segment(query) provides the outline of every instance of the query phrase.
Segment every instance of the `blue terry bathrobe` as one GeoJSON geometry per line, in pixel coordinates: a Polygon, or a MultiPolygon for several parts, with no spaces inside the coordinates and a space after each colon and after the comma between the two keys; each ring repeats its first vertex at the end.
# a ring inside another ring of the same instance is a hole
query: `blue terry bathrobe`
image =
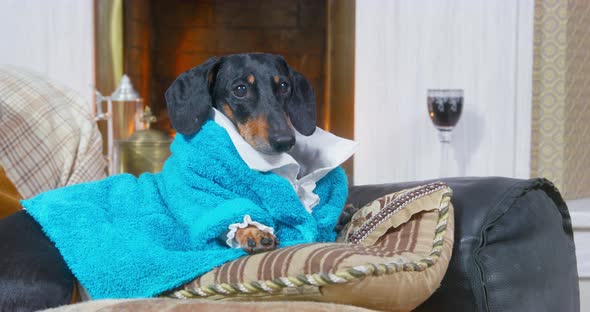
{"type": "Polygon", "coordinates": [[[247,213],[258,222],[273,227],[282,247],[311,242],[334,241],[336,234],[333,230],[347,196],[347,178],[339,166],[318,182],[314,191],[321,199],[310,215],[303,206],[289,182],[276,174],[259,172],[251,169],[240,157],[226,131],[213,121],[207,121],[196,135],[188,137],[178,134],[171,147],[172,155],[166,162],[161,173],[154,174],[146,173],[137,178],[128,174],[115,175],[100,181],[80,184],[46,192],[22,202],[28,213],[37,221],[59,250],[73,273],[94,299],[148,297],[157,295],[191,280],[222,264],[247,254],[242,250],[231,248],[217,238],[228,229],[229,224],[241,222],[247,213]]]}

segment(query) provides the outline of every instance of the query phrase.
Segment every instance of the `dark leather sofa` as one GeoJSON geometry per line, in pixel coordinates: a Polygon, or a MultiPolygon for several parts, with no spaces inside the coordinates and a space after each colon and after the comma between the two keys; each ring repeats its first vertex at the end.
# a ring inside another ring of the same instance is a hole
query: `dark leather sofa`
{"type": "MultiPolygon", "coordinates": [[[[556,188],[549,181],[542,179],[521,180],[495,177],[482,178],[458,178],[444,179],[453,190],[453,203],[455,210],[455,242],[450,265],[440,287],[417,311],[579,311],[579,292],[575,253],[571,223],[567,207],[556,188]]],[[[74,278],[54,247],[45,237],[36,223],[24,212],[20,212],[0,221],[0,311],[34,310],[71,303],[74,278]],[[25,270],[15,271],[16,263],[28,263],[25,270]],[[35,249],[35,256],[31,257],[30,251],[35,249]]],[[[351,187],[349,198],[358,207],[388,193],[429,182],[428,181],[351,187]]]]}
{"type": "MultiPolygon", "coordinates": [[[[552,183],[544,179],[521,180],[495,177],[482,178],[456,178],[444,179],[453,190],[452,202],[455,210],[455,239],[451,261],[440,288],[416,311],[579,311],[579,291],[574,242],[570,217],[566,204],[552,183]]],[[[348,198],[358,206],[380,196],[399,190],[427,183],[423,181],[407,183],[352,187],[348,198]]]]}

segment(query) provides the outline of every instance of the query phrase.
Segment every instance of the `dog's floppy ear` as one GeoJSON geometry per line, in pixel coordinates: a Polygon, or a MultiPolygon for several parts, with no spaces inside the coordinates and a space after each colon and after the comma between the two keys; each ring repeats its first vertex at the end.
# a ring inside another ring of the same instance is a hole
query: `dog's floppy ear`
{"type": "Polygon", "coordinates": [[[290,76],[292,81],[292,95],[287,105],[287,112],[293,125],[297,131],[306,136],[313,134],[316,128],[316,103],[315,96],[311,84],[298,72],[288,67],[290,76]]]}
{"type": "Polygon", "coordinates": [[[174,129],[184,135],[191,135],[199,131],[202,125],[206,120],[213,103],[210,91],[211,84],[215,78],[215,72],[220,60],[216,57],[212,57],[202,64],[183,73],[170,85],[165,94],[169,116],[174,129]]]}

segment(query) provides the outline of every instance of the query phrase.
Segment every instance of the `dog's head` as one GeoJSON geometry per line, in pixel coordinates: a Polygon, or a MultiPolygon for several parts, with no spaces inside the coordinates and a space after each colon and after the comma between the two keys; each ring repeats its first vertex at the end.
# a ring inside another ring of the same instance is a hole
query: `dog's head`
{"type": "Polygon", "coordinates": [[[299,73],[289,67],[283,57],[269,54],[255,53],[257,54],[236,54],[218,58],[214,57],[182,74],[174,81],[165,94],[172,126],[179,132],[185,135],[195,134],[207,119],[211,107],[215,107],[232,121],[243,138],[258,151],[266,153],[278,153],[288,151],[295,143],[294,129],[307,136],[314,132],[316,125],[316,112],[315,97],[310,83],[299,73]]]}

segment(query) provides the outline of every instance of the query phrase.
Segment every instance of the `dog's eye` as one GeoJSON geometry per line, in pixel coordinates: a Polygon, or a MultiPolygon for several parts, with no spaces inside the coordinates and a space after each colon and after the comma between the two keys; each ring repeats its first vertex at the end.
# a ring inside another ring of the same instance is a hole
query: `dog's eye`
{"type": "Polygon", "coordinates": [[[282,94],[285,94],[289,92],[289,87],[290,87],[288,83],[283,81],[279,85],[278,91],[282,94]]]}
{"type": "Polygon", "coordinates": [[[238,85],[233,89],[233,93],[236,97],[241,98],[245,97],[247,94],[247,87],[244,85],[238,85]]]}

